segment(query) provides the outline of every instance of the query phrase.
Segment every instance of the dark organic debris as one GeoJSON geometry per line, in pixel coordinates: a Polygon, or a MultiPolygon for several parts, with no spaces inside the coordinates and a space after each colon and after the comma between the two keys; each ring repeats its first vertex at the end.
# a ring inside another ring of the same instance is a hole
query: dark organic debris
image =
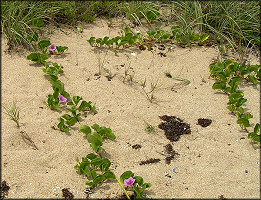
{"type": "Polygon", "coordinates": [[[180,155],[178,153],[174,151],[172,145],[170,144],[166,144],[168,145],[164,146],[167,154],[168,154],[170,155],[165,158],[165,162],[166,164],[170,164],[172,162],[170,161],[174,159],[176,155],[180,155]]]}
{"type": "Polygon", "coordinates": [[[143,161],[140,162],[140,165],[144,165],[147,164],[160,162],[160,159],[150,158],[150,159],[143,161]]]}
{"type": "Polygon", "coordinates": [[[212,122],[212,120],[210,119],[199,118],[198,120],[198,124],[196,125],[201,125],[202,127],[206,127],[210,125],[212,122]]]}
{"type": "MultiPolygon", "coordinates": [[[[121,199],[125,200],[123,199],[128,199],[125,194],[122,194],[119,198],[115,198],[118,199],[123,200],[121,199]]],[[[134,200],[134,194],[130,195],[132,196],[129,196],[131,200],[134,200]]]]}
{"type": "Polygon", "coordinates": [[[68,188],[64,188],[62,189],[63,197],[66,199],[73,199],[74,197],[74,195],[70,192],[68,188]]]}
{"type": "Polygon", "coordinates": [[[220,195],[219,194],[218,199],[222,199],[225,200],[227,199],[223,196],[225,195],[220,195]]]}
{"type": "Polygon", "coordinates": [[[158,55],[161,55],[159,56],[163,57],[161,56],[166,57],[166,54],[161,52],[159,52],[158,55]]]}
{"type": "Polygon", "coordinates": [[[113,76],[110,75],[106,75],[108,76],[105,76],[109,82],[110,81],[113,79],[113,76]]]}
{"type": "Polygon", "coordinates": [[[4,199],[6,195],[7,197],[8,193],[8,192],[10,188],[7,184],[6,181],[2,181],[1,186],[1,199],[4,199]]]}
{"type": "Polygon", "coordinates": [[[141,147],[141,145],[137,144],[136,144],[131,147],[134,149],[140,149],[141,147]]]}
{"type": "Polygon", "coordinates": [[[168,145],[164,146],[167,153],[170,154],[173,152],[173,148],[171,144],[166,144],[168,145]]]}
{"type": "Polygon", "coordinates": [[[146,47],[144,45],[140,45],[139,48],[141,50],[146,50],[146,47]]]}
{"type": "Polygon", "coordinates": [[[171,116],[164,115],[158,117],[164,121],[165,121],[158,125],[159,128],[165,131],[165,136],[171,141],[178,141],[180,137],[180,135],[186,134],[190,134],[191,133],[190,126],[189,124],[185,123],[181,119],[174,116],[171,116]]]}

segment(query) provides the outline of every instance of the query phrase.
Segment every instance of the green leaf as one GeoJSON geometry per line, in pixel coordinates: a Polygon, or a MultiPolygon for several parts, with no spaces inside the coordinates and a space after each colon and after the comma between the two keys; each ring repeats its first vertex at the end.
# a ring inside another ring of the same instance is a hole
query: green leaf
{"type": "Polygon", "coordinates": [[[253,132],[252,132],[248,134],[248,138],[250,139],[251,138],[255,135],[257,135],[253,132]]]}
{"type": "Polygon", "coordinates": [[[252,137],[253,141],[260,143],[261,137],[261,135],[253,135],[252,137]]]}
{"type": "Polygon", "coordinates": [[[247,68],[247,73],[256,72],[259,70],[260,66],[261,65],[252,65],[247,68]]]}
{"type": "Polygon", "coordinates": [[[76,106],[78,104],[81,99],[82,101],[82,97],[77,96],[73,96],[73,101],[75,104],[76,106]]]}
{"type": "Polygon", "coordinates": [[[93,124],[92,127],[96,132],[99,132],[100,130],[100,126],[97,124],[93,124]]]}
{"type": "Polygon", "coordinates": [[[256,85],[257,83],[257,79],[252,75],[248,75],[248,80],[251,82],[256,85]]]}
{"type": "Polygon", "coordinates": [[[89,108],[91,111],[93,108],[91,105],[92,102],[90,101],[87,103],[86,101],[82,101],[81,104],[78,109],[79,111],[80,112],[84,110],[85,108],[89,108]]]}
{"type": "MultiPolygon", "coordinates": [[[[233,62],[234,64],[234,60],[232,59],[225,59],[227,60],[223,61],[224,68],[226,68],[232,64],[233,62]]],[[[231,70],[231,69],[230,68],[230,70],[231,70]]]]}
{"type": "Polygon", "coordinates": [[[37,42],[39,37],[37,33],[33,31],[32,32],[31,34],[27,33],[29,34],[25,34],[27,35],[27,38],[31,43],[32,41],[37,42]]]}
{"type": "Polygon", "coordinates": [[[238,107],[237,109],[242,115],[244,112],[244,108],[240,107],[238,107]]]}
{"type": "Polygon", "coordinates": [[[32,53],[28,55],[27,55],[26,59],[29,60],[33,61],[37,63],[40,63],[41,61],[41,54],[39,53],[32,53]]]}
{"type": "Polygon", "coordinates": [[[131,30],[129,29],[131,28],[128,27],[124,28],[124,32],[126,36],[129,32],[131,30]]]}
{"type": "Polygon", "coordinates": [[[98,132],[101,136],[105,136],[112,139],[116,139],[116,136],[113,134],[111,129],[109,128],[104,127],[100,127],[100,130],[98,132]]]}
{"type": "Polygon", "coordinates": [[[134,177],[134,173],[131,171],[125,171],[120,177],[120,181],[123,185],[125,179],[127,179],[131,177],[134,177]]]}
{"type": "Polygon", "coordinates": [[[208,39],[209,37],[209,35],[205,33],[201,35],[199,39],[201,42],[202,42],[208,39]]]}
{"type": "Polygon", "coordinates": [[[39,18],[34,18],[36,19],[32,19],[30,22],[31,25],[33,26],[40,27],[44,26],[44,24],[43,20],[39,18]]]}
{"type": "Polygon", "coordinates": [[[89,143],[92,143],[96,145],[97,146],[101,146],[102,144],[102,137],[97,133],[92,134],[94,135],[89,134],[87,135],[87,139],[89,143]]]}
{"type": "Polygon", "coordinates": [[[68,101],[67,104],[68,105],[74,105],[72,101],[68,101]]]}
{"type": "Polygon", "coordinates": [[[111,162],[106,158],[104,158],[103,160],[102,158],[102,163],[100,165],[100,170],[103,172],[108,171],[109,167],[111,166],[111,162]]]}
{"type": "Polygon", "coordinates": [[[224,90],[226,87],[226,83],[224,82],[215,82],[212,87],[212,89],[219,89],[224,90]]]}
{"type": "Polygon", "coordinates": [[[66,123],[70,126],[75,125],[73,124],[77,123],[77,119],[73,117],[71,119],[66,121],[66,123]]]}
{"type": "Polygon", "coordinates": [[[241,91],[237,91],[232,93],[228,96],[231,98],[237,99],[243,97],[244,95],[245,94],[241,91]]]}
{"type": "Polygon", "coordinates": [[[250,113],[246,113],[244,117],[244,118],[248,119],[253,118],[253,115],[250,113]]]}
{"type": "Polygon", "coordinates": [[[62,54],[64,51],[68,49],[68,47],[64,46],[56,46],[56,48],[58,52],[58,54],[62,54]]]}
{"type": "Polygon", "coordinates": [[[245,127],[250,127],[249,120],[244,118],[241,118],[237,120],[237,124],[241,124],[245,127]]]}
{"type": "Polygon", "coordinates": [[[227,109],[233,112],[235,111],[235,106],[234,105],[230,105],[226,107],[228,108],[227,109]]]}
{"type": "Polygon", "coordinates": [[[39,50],[43,50],[41,51],[45,50],[43,49],[51,45],[51,42],[48,40],[43,40],[41,41],[36,45],[41,49],[39,50]]]}
{"type": "Polygon", "coordinates": [[[98,148],[100,147],[92,143],[90,145],[94,150],[96,153],[102,153],[98,150],[101,150],[98,148]]]}
{"type": "Polygon", "coordinates": [[[149,183],[145,183],[142,185],[142,189],[141,187],[140,194],[142,198],[144,192],[147,188],[151,187],[151,184],[149,183]]]}
{"type": "Polygon", "coordinates": [[[89,159],[92,160],[98,157],[98,156],[92,153],[89,154],[85,157],[89,159]]]}
{"type": "Polygon", "coordinates": [[[243,98],[239,98],[235,104],[236,107],[240,107],[241,106],[246,102],[247,102],[247,99],[243,98]]]}
{"type": "MultiPolygon", "coordinates": [[[[62,91],[61,94],[63,96],[66,98],[69,98],[70,96],[70,94],[65,91],[62,91]]],[[[68,103],[67,104],[68,106],[68,103]]]]}
{"type": "MultiPolygon", "coordinates": [[[[53,97],[53,98],[58,100],[59,91],[59,89],[58,88],[54,88],[53,97]]],[[[60,101],[56,102],[58,103],[60,101]]]]}
{"type": "Polygon", "coordinates": [[[67,132],[69,132],[69,127],[64,124],[64,119],[60,118],[59,119],[60,123],[56,126],[60,129],[59,130],[67,132]]]}
{"type": "MultiPolygon", "coordinates": [[[[190,38],[191,41],[199,41],[199,37],[200,38],[199,34],[191,33],[190,38]]],[[[193,32],[194,32],[194,31],[193,30],[193,32]]]]}
{"type": "Polygon", "coordinates": [[[94,43],[96,38],[94,37],[92,37],[88,40],[87,40],[92,47],[94,43]]]}
{"type": "Polygon", "coordinates": [[[79,131],[85,133],[87,135],[91,133],[91,128],[90,127],[86,125],[83,125],[79,127],[79,131]]]}
{"type": "Polygon", "coordinates": [[[179,31],[180,33],[180,27],[178,26],[173,26],[172,28],[171,26],[171,31],[174,37],[179,31]]]}
{"type": "Polygon", "coordinates": [[[92,187],[92,188],[94,187],[101,182],[107,179],[115,179],[115,175],[111,172],[109,171],[110,172],[106,172],[103,174],[98,176],[93,179],[93,182],[86,182],[86,185],[88,185],[92,187]]]}
{"type": "Polygon", "coordinates": [[[144,182],[142,177],[140,176],[135,176],[134,179],[135,179],[135,183],[139,184],[141,187],[143,183],[144,182]]]}
{"type": "Polygon", "coordinates": [[[254,133],[257,133],[255,134],[259,133],[260,128],[260,124],[258,123],[257,123],[254,128],[254,133]]]}
{"type": "Polygon", "coordinates": [[[223,72],[217,72],[213,75],[215,75],[221,79],[222,81],[226,82],[227,80],[226,73],[222,71],[223,72]]]}
{"type": "Polygon", "coordinates": [[[95,169],[94,169],[89,172],[91,172],[91,176],[93,180],[94,179],[97,177],[97,173],[96,173],[95,169]]]}

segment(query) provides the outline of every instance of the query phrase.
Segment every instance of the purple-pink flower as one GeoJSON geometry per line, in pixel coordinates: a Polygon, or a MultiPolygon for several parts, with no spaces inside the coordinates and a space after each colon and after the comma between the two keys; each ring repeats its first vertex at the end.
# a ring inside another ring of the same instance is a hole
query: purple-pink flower
{"type": "Polygon", "coordinates": [[[124,180],[124,186],[128,186],[132,187],[134,182],[135,182],[135,178],[134,180],[131,176],[130,178],[124,180]]]}
{"type": "Polygon", "coordinates": [[[67,98],[66,98],[61,95],[59,96],[58,97],[60,102],[66,102],[67,100],[67,98]]]}
{"type": "Polygon", "coordinates": [[[57,50],[56,49],[56,45],[52,45],[54,44],[51,45],[47,48],[51,51],[57,50]]]}

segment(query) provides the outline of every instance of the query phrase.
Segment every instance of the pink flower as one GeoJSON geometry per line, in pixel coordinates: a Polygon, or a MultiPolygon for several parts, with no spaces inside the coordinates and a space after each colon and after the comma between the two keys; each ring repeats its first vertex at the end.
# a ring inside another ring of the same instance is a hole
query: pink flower
{"type": "Polygon", "coordinates": [[[52,51],[56,50],[56,46],[55,45],[51,45],[47,48],[51,51],[52,51]]]}
{"type": "Polygon", "coordinates": [[[135,182],[135,178],[134,180],[131,176],[130,178],[124,180],[124,186],[128,186],[132,187],[134,182],[135,182]]]}
{"type": "Polygon", "coordinates": [[[58,97],[60,102],[66,102],[67,100],[67,98],[66,98],[61,95],[59,96],[58,97]]]}

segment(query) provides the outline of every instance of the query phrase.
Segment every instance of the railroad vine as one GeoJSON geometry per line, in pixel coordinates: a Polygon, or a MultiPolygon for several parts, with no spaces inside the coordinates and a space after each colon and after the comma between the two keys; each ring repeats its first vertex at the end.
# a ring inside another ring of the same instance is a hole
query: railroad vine
{"type": "Polygon", "coordinates": [[[227,59],[222,62],[216,62],[209,65],[209,69],[211,74],[211,76],[215,77],[216,81],[213,85],[212,88],[216,90],[217,89],[221,90],[229,96],[229,101],[227,104],[227,109],[231,111],[237,118],[237,124],[239,124],[243,130],[245,130],[248,134],[248,138],[260,145],[260,125],[258,122],[255,126],[253,131],[249,131],[250,124],[249,119],[253,118],[253,115],[245,110],[242,106],[248,100],[244,96],[243,91],[238,90],[239,83],[243,80],[250,82],[255,85],[260,81],[261,74],[261,70],[260,65],[252,65],[240,64],[236,62],[232,59],[227,59]]]}
{"type": "Polygon", "coordinates": [[[60,104],[65,103],[70,107],[65,109],[72,113],[71,115],[67,114],[62,115],[59,119],[59,124],[57,125],[60,131],[68,132],[71,126],[78,122],[80,124],[79,131],[83,133],[87,136],[87,140],[97,155],[93,153],[90,153],[79,162],[74,168],[81,174],[85,175],[93,181],[87,181],[86,184],[93,188],[108,179],[115,179],[119,184],[128,199],[130,198],[126,190],[131,189],[134,193],[134,198],[142,198],[144,192],[147,188],[151,187],[151,183],[144,183],[143,178],[139,176],[134,176],[134,173],[130,171],[126,171],[121,175],[119,180],[116,176],[109,168],[111,164],[110,160],[106,158],[102,158],[102,151],[101,147],[103,143],[103,138],[109,138],[115,140],[116,137],[110,128],[102,127],[97,124],[95,124],[90,127],[86,125],[82,125],[80,117],[82,111],[89,111],[96,112],[96,109],[94,105],[93,106],[91,101],[88,102],[83,100],[81,96],[73,96],[71,101],[70,98],[70,94],[64,90],[64,84],[59,79],[59,74],[64,73],[62,66],[52,62],[52,67],[46,61],[50,55],[61,54],[69,47],[52,45],[49,40],[42,40],[37,45],[41,52],[42,53],[37,52],[31,53],[25,59],[44,65],[44,68],[41,68],[44,73],[49,76],[48,82],[50,80],[54,93],[47,96],[47,105],[51,109],[60,110],[60,104]],[[94,131],[92,135],[91,127],[94,131]]]}

